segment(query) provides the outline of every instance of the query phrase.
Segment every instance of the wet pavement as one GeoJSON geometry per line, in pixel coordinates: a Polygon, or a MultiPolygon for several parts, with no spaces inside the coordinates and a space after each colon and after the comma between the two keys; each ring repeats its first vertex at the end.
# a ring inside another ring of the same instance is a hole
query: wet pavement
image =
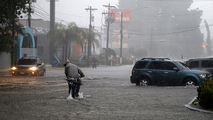
{"type": "Polygon", "coordinates": [[[159,87],[157,86],[136,86],[130,83],[129,78],[132,66],[108,67],[98,67],[97,69],[87,68],[82,68],[86,76],[83,80],[83,85],[80,87],[84,97],[83,99],[67,100],[68,94],[68,88],[66,83],[63,69],[47,69],[47,73],[44,77],[38,76],[0,76],[0,118],[3,120],[15,120],[19,119],[24,120],[47,120],[45,119],[58,120],[83,119],[87,120],[104,119],[102,120],[114,119],[131,120],[129,119],[140,120],[154,119],[163,120],[179,120],[183,119],[192,120],[212,120],[213,114],[209,114],[191,110],[184,106],[191,101],[197,94],[196,87],[172,86],[159,87]]]}

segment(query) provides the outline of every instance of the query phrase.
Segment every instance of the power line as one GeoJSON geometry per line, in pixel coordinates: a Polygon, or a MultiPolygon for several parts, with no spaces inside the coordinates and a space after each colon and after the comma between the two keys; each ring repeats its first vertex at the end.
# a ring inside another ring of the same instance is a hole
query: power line
{"type": "MultiPolygon", "coordinates": [[[[35,7],[35,11],[33,15],[37,16],[45,20],[49,20],[50,18],[50,14],[46,11],[40,6],[36,3],[38,6],[39,7],[35,7]]],[[[55,12],[58,13],[70,16],[83,18],[88,19],[89,17],[74,15],[68,14],[60,12],[55,12]]],[[[63,21],[67,23],[69,23],[71,22],[57,17],[55,17],[56,20],[59,24],[62,20],[63,21]]],[[[77,24],[80,26],[82,26],[87,27],[85,25],[77,24]]],[[[95,26],[96,28],[100,28],[101,27],[95,26]]],[[[96,20],[99,20],[97,17],[96,20]]]]}
{"type": "Polygon", "coordinates": [[[44,10],[41,6],[36,3],[40,8],[41,10],[48,14],[50,14],[44,10]]]}
{"type": "MultiPolygon", "coordinates": [[[[159,31],[163,33],[155,33],[155,35],[164,35],[173,34],[182,33],[189,32],[201,29],[205,29],[205,26],[200,26],[202,27],[191,27],[186,29],[180,30],[182,29],[178,30],[177,30],[173,32],[166,32],[170,29],[165,30],[165,32],[162,32],[163,30],[156,31],[159,32],[159,31]]],[[[146,33],[151,31],[152,30],[148,30],[140,31],[142,30],[139,31],[138,29],[138,32],[146,32],[144,33],[134,33],[136,32],[133,33],[129,32],[129,34],[140,35],[151,35],[146,33]]],[[[210,24],[209,27],[213,26],[213,24],[210,24]]],[[[131,31],[135,31],[133,30],[128,30],[131,31]]],[[[170,30],[172,30],[171,28],[170,30]]],[[[174,28],[173,30],[175,30],[174,28]]]]}

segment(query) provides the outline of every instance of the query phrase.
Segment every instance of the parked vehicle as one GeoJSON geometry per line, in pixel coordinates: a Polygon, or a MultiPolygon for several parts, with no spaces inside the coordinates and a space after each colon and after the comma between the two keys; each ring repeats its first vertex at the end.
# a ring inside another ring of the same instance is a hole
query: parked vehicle
{"type": "Polygon", "coordinates": [[[137,85],[146,85],[144,86],[151,85],[176,85],[191,86],[195,86],[199,85],[205,81],[211,79],[211,76],[209,72],[196,70],[191,70],[182,63],[183,62],[178,61],[174,61],[167,58],[144,58],[136,62],[132,70],[132,74],[130,77],[130,79],[131,83],[135,83],[137,85]]]}
{"type": "Polygon", "coordinates": [[[197,58],[195,59],[188,59],[190,60],[186,61],[186,65],[191,69],[196,70],[208,71],[212,76],[213,74],[213,58],[197,58]]]}
{"type": "Polygon", "coordinates": [[[45,65],[40,57],[32,56],[28,56],[30,57],[23,57],[20,59],[18,61],[16,65],[17,66],[12,67],[11,70],[10,69],[12,75],[36,75],[45,76],[43,75],[47,72],[46,71],[45,65]]]}

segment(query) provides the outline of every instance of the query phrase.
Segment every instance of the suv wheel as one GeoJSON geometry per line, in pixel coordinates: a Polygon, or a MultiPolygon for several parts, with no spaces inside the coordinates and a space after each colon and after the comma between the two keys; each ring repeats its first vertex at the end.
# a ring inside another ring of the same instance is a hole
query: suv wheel
{"type": "Polygon", "coordinates": [[[142,86],[148,86],[150,81],[148,78],[142,78],[141,80],[140,78],[139,85],[142,86]]]}
{"type": "Polygon", "coordinates": [[[184,83],[185,86],[195,86],[196,84],[195,80],[192,78],[187,78],[184,83]]]}

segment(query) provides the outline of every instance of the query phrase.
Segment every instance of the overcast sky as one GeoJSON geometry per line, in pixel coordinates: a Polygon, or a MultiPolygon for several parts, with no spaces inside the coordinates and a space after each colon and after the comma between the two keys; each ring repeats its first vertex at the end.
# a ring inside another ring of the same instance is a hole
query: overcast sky
{"type": "MultiPolygon", "coordinates": [[[[101,26],[102,14],[105,11],[109,9],[105,7],[102,6],[104,5],[108,5],[110,2],[110,5],[115,6],[118,4],[118,0],[59,0],[59,2],[56,2],[56,9],[55,7],[56,15],[55,13],[56,18],[56,22],[61,22],[64,24],[66,24],[70,22],[76,22],[79,27],[88,27],[89,25],[89,11],[86,11],[85,8],[87,8],[90,6],[93,8],[99,9],[92,12],[92,15],[93,13],[95,17],[94,26],[99,27],[101,26]]],[[[48,17],[47,12],[49,15],[50,8],[50,2],[48,2],[45,0],[37,0],[37,3],[34,3],[35,7],[35,13],[33,16],[33,18],[41,18],[47,20],[49,20],[49,16],[48,17]]]]}
{"type": "MultiPolygon", "coordinates": [[[[195,9],[198,8],[202,10],[203,10],[202,21],[200,27],[203,34],[204,32],[204,37],[206,40],[206,30],[204,22],[205,19],[207,21],[210,27],[210,30],[213,31],[213,1],[211,0],[194,0],[194,2],[192,6],[190,7],[195,9]]],[[[210,36],[212,36],[211,38],[212,40],[213,35],[210,36]]]]}
{"type": "MultiPolygon", "coordinates": [[[[93,6],[91,7],[94,8],[99,9],[92,12],[94,14],[95,18],[95,20],[93,24],[97,29],[99,29],[104,21],[102,14],[103,12],[109,10],[105,7],[102,6],[104,5],[108,5],[110,2],[110,5],[115,6],[117,5],[119,0],[57,0],[60,2],[56,2],[56,9],[55,7],[56,15],[55,13],[56,18],[56,22],[61,22],[64,24],[66,24],[70,22],[76,22],[79,27],[88,27],[89,25],[89,11],[86,11],[85,8],[88,8],[89,6],[93,6]]],[[[202,18],[207,20],[207,22],[211,25],[213,25],[213,17],[212,19],[213,13],[213,1],[211,0],[194,0],[194,2],[191,8],[198,8],[204,11],[204,16],[203,14],[202,18]]],[[[32,18],[39,19],[49,20],[50,2],[47,2],[47,0],[37,0],[37,2],[33,4],[35,7],[35,12],[32,17],[32,18]]]]}

